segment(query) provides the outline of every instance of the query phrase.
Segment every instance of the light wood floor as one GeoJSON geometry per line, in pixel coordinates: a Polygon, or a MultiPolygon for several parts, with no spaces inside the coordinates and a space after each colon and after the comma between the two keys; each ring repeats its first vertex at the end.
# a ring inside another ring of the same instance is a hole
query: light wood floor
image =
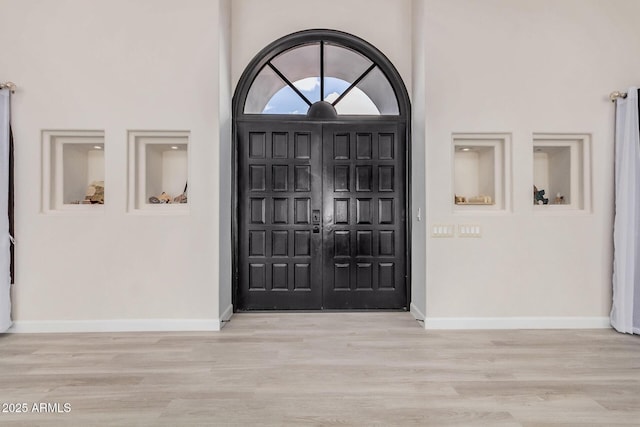
{"type": "Polygon", "coordinates": [[[640,337],[617,334],[611,330],[537,331],[426,331],[407,313],[299,313],[291,314],[239,314],[219,333],[157,333],[0,335],[0,403],[70,403],[72,412],[48,414],[37,413],[15,414],[0,413],[0,425],[87,426],[298,425],[434,425],[539,426],[640,425],[640,337]]]}

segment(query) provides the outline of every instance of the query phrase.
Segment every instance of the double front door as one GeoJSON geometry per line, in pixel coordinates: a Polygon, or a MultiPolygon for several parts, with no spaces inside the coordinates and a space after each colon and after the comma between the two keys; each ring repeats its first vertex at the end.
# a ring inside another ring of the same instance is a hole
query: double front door
{"type": "Polygon", "coordinates": [[[405,245],[406,233],[405,206],[405,126],[396,122],[366,121],[356,123],[262,122],[239,122],[237,127],[238,147],[237,155],[238,175],[237,282],[236,304],[239,310],[351,309],[402,308],[407,306],[405,245]]]}

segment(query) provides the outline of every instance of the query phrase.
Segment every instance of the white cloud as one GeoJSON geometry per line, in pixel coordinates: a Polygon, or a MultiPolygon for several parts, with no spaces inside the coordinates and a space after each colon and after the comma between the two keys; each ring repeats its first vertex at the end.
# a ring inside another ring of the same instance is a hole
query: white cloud
{"type": "Polygon", "coordinates": [[[319,87],[320,83],[320,79],[317,77],[311,77],[303,79],[297,81],[293,83],[295,87],[299,89],[301,91],[308,92],[313,90],[318,87],[319,87]]]}
{"type": "MultiPolygon", "coordinates": [[[[354,87],[342,100],[335,105],[336,110],[338,114],[355,114],[376,115],[380,114],[378,109],[372,101],[363,91],[356,87],[354,87]]],[[[328,102],[331,103],[335,101],[339,96],[338,92],[333,92],[324,99],[328,102]]]]}
{"type": "Polygon", "coordinates": [[[325,101],[331,103],[336,100],[339,96],[340,95],[336,92],[332,92],[325,97],[325,101]]]}

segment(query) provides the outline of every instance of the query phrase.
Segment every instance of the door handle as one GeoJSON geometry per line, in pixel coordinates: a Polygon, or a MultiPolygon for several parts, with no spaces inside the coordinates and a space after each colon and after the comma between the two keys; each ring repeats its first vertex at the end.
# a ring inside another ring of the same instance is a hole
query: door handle
{"type": "Polygon", "coordinates": [[[317,225],[316,224],[313,228],[313,233],[319,233],[320,231],[320,227],[317,225]]]}

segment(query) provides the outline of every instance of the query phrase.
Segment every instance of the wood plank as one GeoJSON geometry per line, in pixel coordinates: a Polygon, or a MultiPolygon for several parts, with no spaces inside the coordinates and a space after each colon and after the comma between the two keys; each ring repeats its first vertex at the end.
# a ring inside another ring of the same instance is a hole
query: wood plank
{"type": "Polygon", "coordinates": [[[335,424],[358,425],[479,425],[494,426],[539,425],[637,425],[640,413],[640,341],[637,336],[620,335],[611,330],[426,331],[406,312],[367,312],[363,313],[265,313],[237,314],[220,333],[125,333],[0,335],[0,403],[71,403],[71,413],[0,414],[0,424],[20,426],[117,425],[318,425],[335,424]]]}

